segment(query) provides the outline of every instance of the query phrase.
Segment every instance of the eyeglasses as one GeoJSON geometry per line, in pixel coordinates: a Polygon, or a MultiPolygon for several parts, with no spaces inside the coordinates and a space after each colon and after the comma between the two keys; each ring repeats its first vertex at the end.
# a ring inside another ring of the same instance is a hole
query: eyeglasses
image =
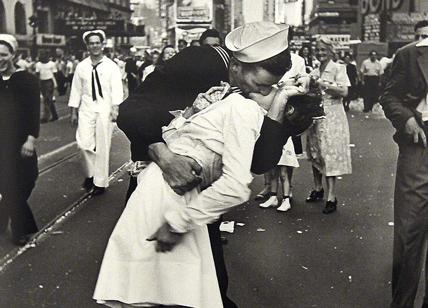
{"type": "Polygon", "coordinates": [[[415,37],[416,40],[419,40],[428,38],[428,34],[416,34],[415,37]]]}

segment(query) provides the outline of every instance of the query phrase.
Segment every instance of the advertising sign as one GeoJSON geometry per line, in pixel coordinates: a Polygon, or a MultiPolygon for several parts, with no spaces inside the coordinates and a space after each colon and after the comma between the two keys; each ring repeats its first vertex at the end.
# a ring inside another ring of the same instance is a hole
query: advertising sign
{"type": "Polygon", "coordinates": [[[414,25],[419,21],[428,19],[428,13],[413,13],[409,14],[405,13],[392,13],[390,21],[388,22],[387,33],[387,40],[392,41],[409,42],[414,40],[414,25]]]}
{"type": "Polygon", "coordinates": [[[39,33],[36,37],[36,42],[38,46],[65,46],[66,42],[65,36],[64,35],[44,34],[39,33]]]}
{"type": "Polygon", "coordinates": [[[105,31],[107,35],[125,35],[125,20],[109,19],[94,19],[72,18],[74,19],[59,20],[60,26],[64,34],[69,35],[79,35],[83,32],[90,30],[97,29],[105,31]]]}
{"type": "Polygon", "coordinates": [[[363,17],[363,26],[364,40],[367,41],[374,41],[379,42],[380,38],[380,18],[379,14],[369,14],[363,17]]]}
{"type": "Polygon", "coordinates": [[[213,7],[213,0],[177,0],[177,7],[176,22],[179,23],[212,23],[213,7]]]}

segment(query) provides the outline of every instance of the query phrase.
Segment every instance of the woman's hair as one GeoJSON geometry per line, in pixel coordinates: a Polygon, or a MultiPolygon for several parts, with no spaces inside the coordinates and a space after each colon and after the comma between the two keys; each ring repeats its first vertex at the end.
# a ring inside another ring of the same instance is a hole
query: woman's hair
{"type": "Polygon", "coordinates": [[[0,44],[6,46],[12,55],[13,53],[14,55],[14,50],[12,46],[7,42],[3,40],[0,40],[0,44]]]}
{"type": "Polygon", "coordinates": [[[319,42],[327,46],[330,52],[333,53],[335,52],[334,48],[334,44],[333,43],[329,38],[321,36],[317,40],[317,42],[319,42]]]}
{"type": "Polygon", "coordinates": [[[165,63],[165,61],[163,59],[165,50],[168,48],[171,48],[175,50],[174,46],[169,44],[167,45],[165,45],[162,49],[161,54],[160,52],[158,60],[156,64],[157,65],[164,65],[165,63]]]}
{"type": "Polygon", "coordinates": [[[291,61],[291,56],[288,48],[280,53],[272,57],[265,60],[259,62],[249,63],[245,63],[237,60],[243,68],[248,70],[253,69],[257,67],[261,67],[270,73],[276,76],[282,76],[290,69],[292,64],[291,61]]]}

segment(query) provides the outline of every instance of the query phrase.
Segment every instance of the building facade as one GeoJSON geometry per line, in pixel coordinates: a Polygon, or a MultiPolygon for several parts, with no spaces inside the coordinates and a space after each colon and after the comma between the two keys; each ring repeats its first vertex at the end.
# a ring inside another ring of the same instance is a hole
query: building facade
{"type": "Polygon", "coordinates": [[[394,50],[401,46],[414,40],[414,25],[421,20],[428,20],[428,0],[361,0],[360,10],[361,30],[361,35],[364,41],[369,42],[383,42],[389,44],[389,49],[394,50]]]}
{"type": "Polygon", "coordinates": [[[109,38],[109,47],[116,48],[128,47],[129,43],[129,37],[135,29],[129,25],[131,13],[129,0],[0,0],[0,32],[16,35],[23,53],[28,53],[31,49],[35,55],[41,50],[52,50],[59,48],[72,52],[81,51],[85,49],[81,38],[84,31],[97,28],[105,30],[109,38]],[[33,23],[34,27],[29,24],[33,23]]]}
{"type": "Polygon", "coordinates": [[[33,2],[30,0],[0,0],[0,33],[6,33],[13,34],[17,39],[21,50],[27,50],[31,47],[32,39],[32,29],[28,23],[28,17],[33,14],[33,2]]]}
{"type": "Polygon", "coordinates": [[[313,0],[313,8],[310,16],[309,27],[310,34],[350,35],[350,39],[357,39],[360,35],[358,20],[358,0],[313,0]]]}

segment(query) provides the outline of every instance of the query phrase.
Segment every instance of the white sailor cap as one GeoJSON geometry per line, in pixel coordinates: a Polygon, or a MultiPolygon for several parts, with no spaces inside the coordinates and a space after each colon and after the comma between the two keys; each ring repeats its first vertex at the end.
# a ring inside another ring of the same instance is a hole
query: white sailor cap
{"type": "Polygon", "coordinates": [[[7,34],[0,34],[0,42],[2,42],[6,43],[7,46],[12,49],[12,53],[15,53],[18,47],[18,43],[16,39],[13,35],[7,34]]]}
{"type": "Polygon", "coordinates": [[[84,42],[86,42],[86,37],[89,35],[101,35],[103,42],[107,41],[106,40],[106,36],[104,31],[102,30],[90,30],[92,31],[87,31],[83,33],[82,37],[84,42]]]}
{"type": "Polygon", "coordinates": [[[288,32],[289,26],[285,24],[276,24],[272,22],[262,21],[249,23],[235,29],[228,34],[225,39],[225,44],[228,49],[233,52],[234,57],[241,62],[250,63],[259,62],[272,57],[282,52],[288,48],[288,32]]]}

